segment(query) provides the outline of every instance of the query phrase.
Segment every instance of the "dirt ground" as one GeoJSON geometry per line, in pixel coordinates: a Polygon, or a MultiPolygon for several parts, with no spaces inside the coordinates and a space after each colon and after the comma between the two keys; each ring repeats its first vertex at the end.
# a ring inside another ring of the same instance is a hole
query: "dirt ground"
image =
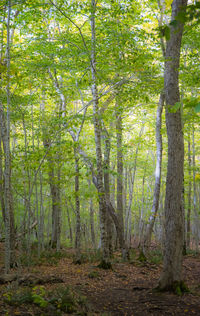
{"type": "MultiPolygon", "coordinates": [[[[135,259],[130,263],[123,263],[115,258],[113,264],[113,270],[102,270],[97,267],[98,263],[87,262],[80,265],[73,264],[73,259],[69,256],[60,259],[56,265],[51,265],[47,262],[39,266],[30,267],[29,271],[25,267],[21,273],[33,273],[38,276],[55,276],[62,279],[64,285],[69,286],[79,293],[85,296],[89,308],[85,315],[100,315],[104,316],[115,315],[125,315],[129,316],[134,315],[200,315],[200,256],[189,255],[184,258],[183,269],[183,273],[184,279],[190,290],[190,292],[180,296],[169,293],[158,293],[153,290],[156,287],[162,267],[160,263],[141,263],[135,259]]],[[[21,306],[15,307],[7,305],[1,296],[0,301],[0,315],[31,315],[57,315],[52,312],[47,314],[33,307],[21,306]]],[[[5,284],[0,286],[1,293],[11,285],[5,284]]],[[[47,284],[43,286],[49,288],[56,287],[57,285],[47,284]]],[[[66,312],[61,315],[68,315],[66,312]]],[[[77,312],[73,315],[80,315],[77,312]]]]}

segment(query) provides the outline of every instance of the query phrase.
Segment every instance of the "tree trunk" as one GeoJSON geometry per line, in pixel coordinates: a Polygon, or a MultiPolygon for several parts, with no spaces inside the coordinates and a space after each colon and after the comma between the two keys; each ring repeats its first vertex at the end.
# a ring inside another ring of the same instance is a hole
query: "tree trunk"
{"type": "Polygon", "coordinates": [[[125,238],[127,245],[131,246],[130,245],[131,233],[131,212],[133,197],[133,193],[135,178],[137,166],[137,161],[140,143],[141,143],[141,137],[143,133],[144,128],[144,124],[143,123],[139,134],[139,138],[140,140],[138,144],[137,145],[135,153],[134,165],[133,172],[130,167],[128,176],[129,176],[128,182],[129,184],[129,199],[126,211],[125,222],[125,238]]]}
{"type": "Polygon", "coordinates": [[[192,166],[191,153],[191,145],[190,136],[190,132],[189,130],[188,149],[188,168],[189,176],[188,193],[188,202],[187,219],[187,234],[186,239],[187,245],[187,249],[190,249],[190,245],[191,223],[191,194],[192,190],[191,177],[191,170],[192,166]]]}
{"type": "Polygon", "coordinates": [[[97,186],[99,202],[100,222],[101,237],[102,255],[103,253],[102,262],[102,267],[110,266],[109,251],[107,245],[106,223],[107,215],[106,204],[104,187],[103,182],[103,170],[102,159],[101,136],[101,132],[100,115],[98,101],[97,79],[96,62],[96,38],[95,21],[96,1],[92,0],[91,3],[92,10],[91,15],[91,31],[92,35],[91,40],[91,63],[92,85],[93,107],[93,119],[95,138],[96,155],[97,171],[97,186]]]}
{"type": "Polygon", "coordinates": [[[115,108],[116,112],[116,127],[117,147],[117,212],[121,227],[122,227],[124,231],[123,207],[123,159],[122,140],[122,115],[120,106],[116,98],[116,104],[115,108]]]}
{"type": "MultiPolygon", "coordinates": [[[[60,217],[61,211],[60,190],[60,165],[56,168],[53,155],[50,151],[51,147],[51,142],[47,133],[43,125],[43,143],[44,147],[47,152],[47,158],[49,171],[48,172],[51,197],[52,205],[52,226],[51,239],[50,244],[52,248],[56,248],[58,251],[60,248],[60,217]]],[[[43,116],[44,116],[44,103],[41,104],[41,109],[43,116]]],[[[44,121],[44,117],[43,118],[44,121]]]]}
{"type": "Polygon", "coordinates": [[[7,104],[6,119],[4,115],[3,105],[0,103],[1,121],[1,132],[3,143],[5,160],[4,181],[4,192],[5,214],[5,272],[8,273],[11,267],[14,263],[15,257],[15,235],[14,220],[13,205],[11,185],[11,168],[10,145],[10,28],[11,6],[11,1],[9,0],[7,8],[8,8],[7,23],[7,43],[6,47],[7,71],[7,83],[6,87],[7,93],[7,104]]]}
{"type": "MultiPolygon", "coordinates": [[[[106,201],[110,201],[110,156],[110,137],[105,127],[104,128],[103,133],[104,139],[104,143],[105,147],[104,152],[104,186],[106,201]]],[[[113,238],[113,231],[112,220],[108,212],[107,213],[106,223],[107,239],[107,246],[109,251],[109,255],[110,257],[113,253],[113,242],[112,244],[113,238]]]]}
{"type": "MultiPolygon", "coordinates": [[[[0,198],[2,214],[3,220],[5,225],[5,210],[4,193],[4,184],[3,167],[3,159],[2,144],[1,131],[1,127],[0,130],[0,198]]],[[[0,118],[1,120],[1,115],[0,118]]]]}
{"type": "MultiPolygon", "coordinates": [[[[166,53],[165,64],[164,81],[166,105],[166,121],[168,141],[168,161],[166,187],[165,206],[165,230],[164,253],[163,270],[159,282],[159,288],[163,290],[172,290],[179,291],[183,290],[182,283],[182,260],[184,225],[182,198],[183,172],[184,154],[184,147],[182,125],[181,113],[180,109],[174,112],[173,106],[180,101],[179,82],[178,78],[180,57],[181,44],[184,24],[178,21],[175,25],[173,23],[169,26],[170,30],[170,37],[166,45],[166,53]]],[[[172,10],[171,21],[174,21],[180,12],[184,13],[187,4],[187,0],[174,0],[172,4],[172,10]]]]}
{"type": "Polygon", "coordinates": [[[80,208],[79,187],[79,160],[76,143],[74,143],[74,150],[75,168],[75,204],[76,222],[76,226],[75,243],[76,255],[75,262],[80,264],[81,262],[81,227],[80,208]]]}
{"type": "Polygon", "coordinates": [[[199,217],[197,209],[197,196],[196,179],[196,159],[195,142],[195,137],[194,126],[193,124],[192,139],[192,148],[193,152],[192,155],[193,173],[193,201],[194,219],[194,234],[195,246],[196,252],[198,252],[199,244],[199,217]]]}
{"type": "Polygon", "coordinates": [[[147,255],[149,247],[150,247],[151,239],[152,234],[154,225],[158,210],[159,205],[160,189],[161,178],[162,156],[162,136],[161,132],[162,120],[162,112],[164,104],[164,93],[162,90],[160,97],[159,103],[157,111],[156,122],[156,144],[157,148],[156,153],[157,159],[156,163],[155,180],[154,192],[153,203],[151,211],[151,214],[147,225],[143,243],[143,252],[145,256],[147,255]]]}

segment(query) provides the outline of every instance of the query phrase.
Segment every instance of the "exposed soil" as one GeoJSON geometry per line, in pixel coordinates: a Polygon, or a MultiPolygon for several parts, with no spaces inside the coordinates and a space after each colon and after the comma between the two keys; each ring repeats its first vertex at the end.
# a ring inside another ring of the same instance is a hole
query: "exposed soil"
{"type": "MultiPolygon", "coordinates": [[[[114,315],[200,315],[200,256],[195,256],[189,255],[184,258],[183,271],[184,279],[191,292],[180,296],[169,293],[158,293],[153,290],[157,284],[161,269],[161,265],[152,263],[141,263],[135,260],[130,263],[123,263],[115,259],[113,265],[113,270],[102,270],[97,267],[98,263],[84,263],[80,265],[73,264],[72,258],[68,257],[60,259],[57,265],[52,266],[47,263],[40,266],[35,266],[30,269],[33,274],[42,277],[53,276],[63,280],[65,286],[70,286],[78,292],[85,296],[89,305],[89,311],[84,315],[105,315],[103,316],[114,315]]],[[[32,306],[21,306],[15,307],[7,305],[1,296],[0,303],[0,315],[47,315],[36,307],[32,306]]],[[[45,289],[56,288],[57,284],[44,284],[45,289]]],[[[1,285],[0,290],[5,292],[5,288],[11,285],[1,285]]],[[[27,267],[22,273],[27,273],[27,267]]],[[[55,315],[53,311],[48,316],[55,315]]],[[[61,315],[69,315],[65,313],[61,315]]]]}

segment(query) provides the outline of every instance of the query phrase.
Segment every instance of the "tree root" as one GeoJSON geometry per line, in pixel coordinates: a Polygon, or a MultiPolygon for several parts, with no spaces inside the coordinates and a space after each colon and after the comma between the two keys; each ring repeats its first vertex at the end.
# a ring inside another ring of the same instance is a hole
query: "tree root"
{"type": "Polygon", "coordinates": [[[159,284],[154,290],[154,291],[159,292],[171,292],[177,295],[182,295],[184,293],[188,293],[190,292],[188,287],[187,286],[184,281],[180,280],[182,281],[175,281],[171,284],[165,285],[167,286],[161,287],[159,284]]]}

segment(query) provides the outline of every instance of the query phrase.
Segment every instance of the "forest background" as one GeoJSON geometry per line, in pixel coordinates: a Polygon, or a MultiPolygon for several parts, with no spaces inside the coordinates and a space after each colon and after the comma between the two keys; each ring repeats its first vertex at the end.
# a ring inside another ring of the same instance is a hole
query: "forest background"
{"type": "Polygon", "coordinates": [[[38,257],[46,247],[56,248],[59,252],[61,247],[75,247],[75,262],[81,263],[83,250],[102,249],[104,267],[109,267],[114,249],[121,248],[123,259],[129,259],[128,251],[133,245],[139,247],[143,255],[147,257],[152,235],[155,242],[161,245],[166,241],[165,198],[168,157],[168,140],[163,109],[165,101],[164,81],[167,61],[166,55],[168,45],[184,25],[180,63],[176,71],[179,75],[180,97],[167,112],[173,117],[181,116],[184,139],[184,183],[181,188],[184,211],[184,250],[192,248],[198,251],[200,234],[199,215],[200,193],[199,146],[199,114],[200,110],[199,81],[200,74],[199,63],[199,1],[189,1],[186,11],[182,11],[182,5],[186,5],[188,1],[96,1],[42,1],[3,1],[0,5],[0,71],[1,81],[0,104],[1,125],[0,134],[0,197],[1,203],[0,232],[5,244],[5,267],[7,272],[20,259],[16,257],[16,244],[27,251],[27,261],[31,262],[31,247],[36,244],[38,257]],[[178,8],[179,14],[171,17],[171,5],[178,8]]]}

